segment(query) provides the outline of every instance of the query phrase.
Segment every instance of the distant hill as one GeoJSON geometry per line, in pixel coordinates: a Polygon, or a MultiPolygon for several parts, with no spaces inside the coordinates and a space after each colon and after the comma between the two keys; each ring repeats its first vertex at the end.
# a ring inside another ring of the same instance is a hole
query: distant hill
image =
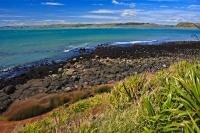
{"type": "Polygon", "coordinates": [[[164,25],[152,23],[141,23],[133,22],[129,22],[127,23],[111,23],[93,24],[53,24],[29,25],[21,25],[1,26],[4,28],[117,28],[121,27],[123,28],[140,27],[152,27],[169,28],[177,28],[175,27],[182,28],[199,28],[200,30],[200,23],[185,22],[181,22],[176,25],[164,25]]]}
{"type": "Polygon", "coordinates": [[[152,23],[139,23],[131,22],[129,23],[113,23],[97,24],[59,24],[43,25],[30,25],[14,26],[4,26],[4,28],[95,28],[93,27],[102,28],[107,28],[124,27],[165,27],[165,25],[161,25],[152,23]]]}
{"type": "Polygon", "coordinates": [[[191,28],[199,28],[200,30],[200,23],[196,23],[186,22],[181,22],[182,23],[178,23],[176,26],[176,27],[180,27],[191,28]]]}

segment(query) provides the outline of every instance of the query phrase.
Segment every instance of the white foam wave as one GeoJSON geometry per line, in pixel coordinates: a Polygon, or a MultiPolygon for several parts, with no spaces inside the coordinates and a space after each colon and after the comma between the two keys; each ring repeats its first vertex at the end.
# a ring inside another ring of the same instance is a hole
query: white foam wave
{"type": "Polygon", "coordinates": [[[119,42],[115,42],[111,44],[113,45],[119,45],[132,44],[150,44],[155,42],[159,42],[156,40],[153,40],[149,41],[131,41],[119,42]]]}
{"type": "Polygon", "coordinates": [[[62,52],[66,53],[70,51],[69,49],[66,49],[62,52]]]}

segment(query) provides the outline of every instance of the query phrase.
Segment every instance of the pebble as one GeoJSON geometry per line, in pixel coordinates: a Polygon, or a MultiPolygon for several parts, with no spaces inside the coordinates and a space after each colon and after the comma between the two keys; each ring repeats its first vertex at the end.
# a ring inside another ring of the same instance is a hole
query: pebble
{"type": "Polygon", "coordinates": [[[73,57],[73,61],[76,61],[78,59],[74,58],[73,57]]]}

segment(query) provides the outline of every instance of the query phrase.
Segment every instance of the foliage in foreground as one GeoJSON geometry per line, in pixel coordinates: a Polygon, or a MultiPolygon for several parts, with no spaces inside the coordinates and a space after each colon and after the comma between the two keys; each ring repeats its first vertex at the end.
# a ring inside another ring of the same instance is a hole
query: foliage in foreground
{"type": "Polygon", "coordinates": [[[33,133],[46,132],[97,132],[101,133],[114,132],[142,132],[146,133],[157,132],[200,132],[200,64],[197,62],[193,63],[181,62],[165,70],[163,70],[154,74],[143,74],[130,77],[119,83],[112,89],[111,93],[107,93],[95,96],[95,97],[80,101],[67,107],[60,108],[54,111],[47,117],[37,122],[30,124],[19,130],[21,132],[35,132],[33,133]]]}

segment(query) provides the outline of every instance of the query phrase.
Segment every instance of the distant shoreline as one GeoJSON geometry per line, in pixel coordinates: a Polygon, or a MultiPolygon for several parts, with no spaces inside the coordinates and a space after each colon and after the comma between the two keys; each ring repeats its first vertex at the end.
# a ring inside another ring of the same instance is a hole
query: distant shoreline
{"type": "Polygon", "coordinates": [[[35,29],[33,28],[133,28],[142,27],[146,28],[150,27],[165,28],[187,28],[191,29],[192,28],[196,29],[200,27],[200,23],[193,23],[185,22],[181,22],[175,25],[166,25],[151,23],[137,23],[131,22],[129,23],[111,23],[93,24],[50,24],[38,25],[40,24],[34,25],[16,25],[0,26],[0,28],[5,29],[10,29],[14,28],[18,29],[31,28],[35,29]]]}

